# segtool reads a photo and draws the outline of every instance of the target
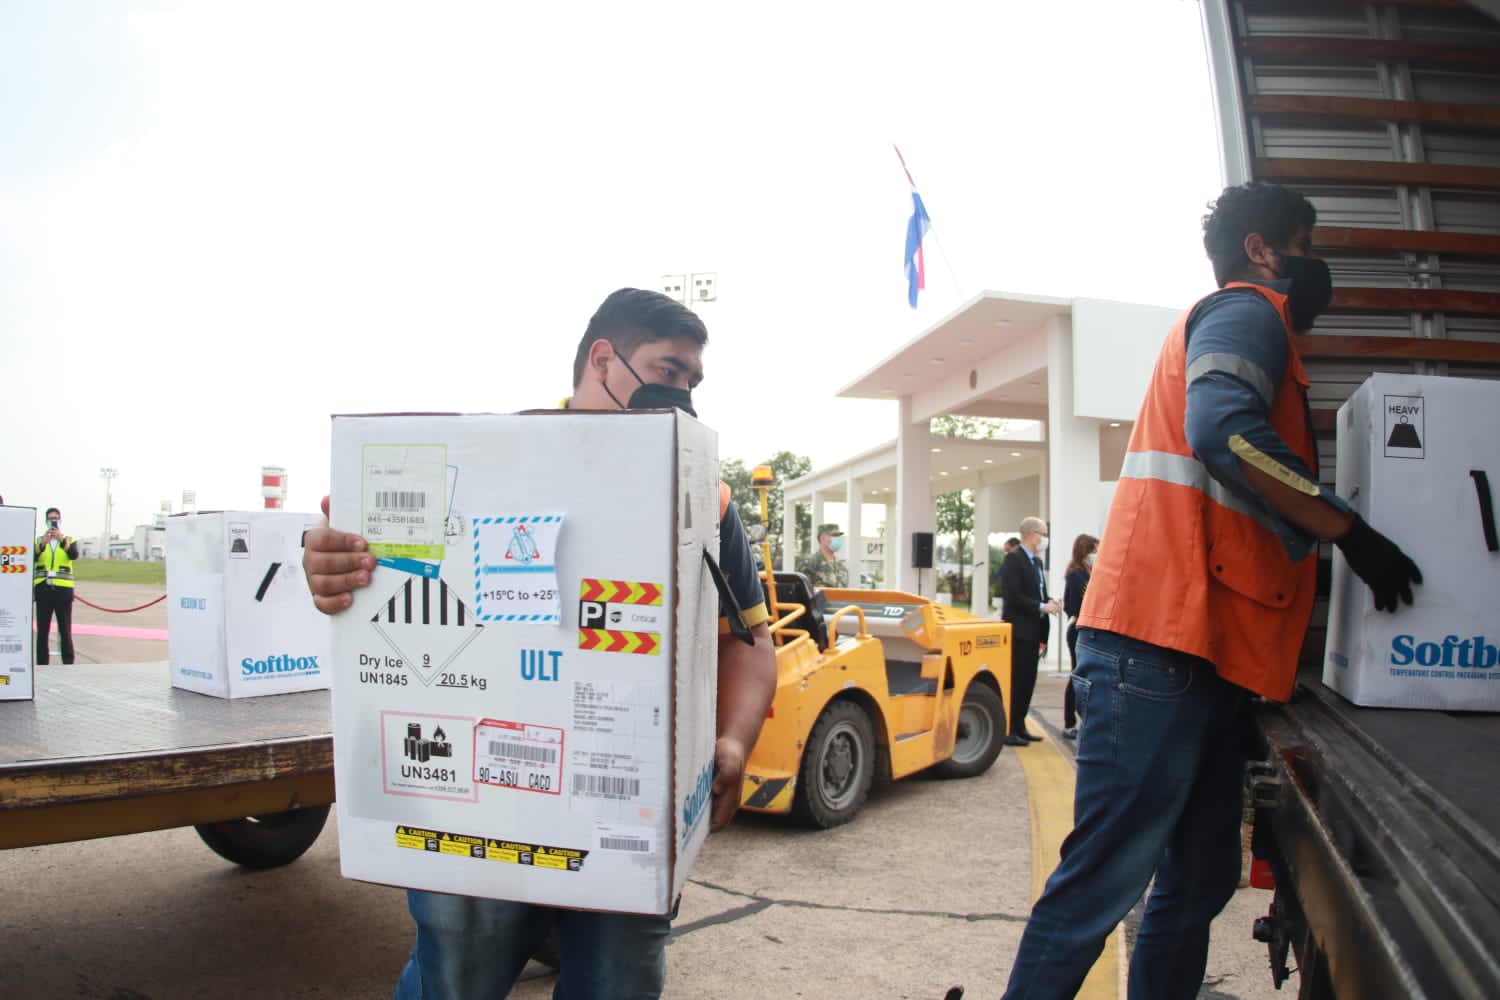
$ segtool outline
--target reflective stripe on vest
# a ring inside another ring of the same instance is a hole
[[[1274,521],[1247,503],[1210,475],[1205,466],[1193,456],[1157,451],[1127,452],[1124,460],[1120,478],[1153,479],[1198,490],[1223,507],[1250,518],[1269,531],[1276,532],[1276,526]]]

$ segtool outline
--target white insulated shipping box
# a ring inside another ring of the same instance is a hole
[[[33,557],[36,532],[36,509],[29,507],[0,506],[0,700],[31,700],[34,695]]]
[[[1375,610],[1370,592],[1335,549],[1323,681],[1358,705],[1480,711],[1500,711],[1500,539],[1496,539],[1495,506],[1500,481],[1500,382],[1421,375],[1375,374],[1338,410],[1336,491],[1377,530],[1391,538],[1416,562],[1423,576],[1412,606],[1401,605],[1395,614]]]
[[[167,597],[171,683],[175,687],[223,698],[239,698],[328,688],[331,679],[330,662],[331,624],[313,605],[301,564],[304,532],[322,522],[318,515],[283,511],[217,512],[175,514],[167,519]]]
[[[334,417],[331,525],[364,535],[379,560],[372,581],[334,621],[334,734],[341,862],[346,877],[398,886],[575,908],[661,914],[669,911],[707,834],[715,738],[717,599],[703,554],[718,555],[718,460],[714,432],[677,411],[590,413],[556,412],[515,415]]]

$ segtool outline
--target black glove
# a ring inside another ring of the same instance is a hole
[[[1359,515],[1355,514],[1349,530],[1334,543],[1343,553],[1350,567],[1372,590],[1375,609],[1396,612],[1399,598],[1409,605],[1413,603],[1412,583],[1422,583],[1421,572],[1414,562],[1392,541],[1368,525]]]

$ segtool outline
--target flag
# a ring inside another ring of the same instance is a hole
[[[905,272],[908,284],[908,300],[911,308],[916,309],[919,290],[925,290],[925,270],[922,240],[930,228],[930,220],[919,194],[913,189],[912,196],[914,206],[913,213],[908,222],[905,250]]]
[[[922,242],[931,227],[931,222],[913,179],[898,148],[893,146],[910,186],[913,203],[913,212],[908,222],[904,258],[904,267],[908,285],[908,300],[911,308],[916,309],[919,291],[925,289],[925,266]]]

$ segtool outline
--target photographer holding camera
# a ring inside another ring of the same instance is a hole
[[[34,555],[34,596],[36,608],[37,646],[37,665],[49,663],[49,636],[52,617],[57,617],[62,663],[71,666],[75,658],[71,627],[71,617],[75,591],[73,560],[79,558],[78,541],[60,531],[60,511],[53,507],[46,510],[47,532],[36,539]]]

